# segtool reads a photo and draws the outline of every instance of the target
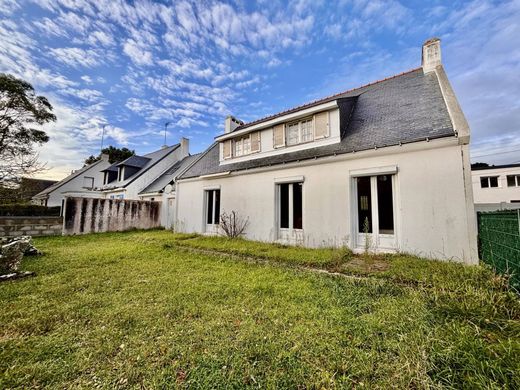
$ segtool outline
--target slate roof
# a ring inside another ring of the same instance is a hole
[[[290,147],[286,147],[287,153],[235,163],[219,165],[219,144],[215,143],[209,147],[200,159],[181,175],[181,179],[232,171],[237,171],[327,156],[390,146],[456,135],[442,94],[435,72],[424,74],[421,67],[384,80],[338,94],[240,126],[235,131],[296,111],[327,102],[337,100],[340,111],[340,123],[341,141],[335,144],[291,152]]]
[[[177,162],[160,176],[153,182],[147,187],[138,194],[140,194],[161,192],[166,186],[176,179],[176,177],[180,174],[195,161],[200,157],[200,154],[197,154],[188,156],[181,160]]]
[[[110,171],[114,172],[118,172],[118,165],[119,163],[117,162],[115,163],[114,163],[110,166],[100,172]]]
[[[103,190],[110,190],[120,188],[124,188],[130,184],[136,179],[149,169],[162,160],[162,159],[175,150],[181,145],[176,143],[175,145],[160,149],[156,151],[146,154],[142,156],[132,156],[120,163],[115,165],[129,165],[127,161],[131,159],[131,164],[136,164],[140,164],[144,162],[138,171],[127,179],[123,181],[117,181],[109,183],[98,189]],[[133,157],[138,157],[138,159],[133,159]],[[130,165],[133,166],[137,166],[135,165]]]
[[[104,160],[97,160],[95,162],[75,171],[65,178],[44,189],[44,190],[33,196],[33,198],[39,198],[46,197],[50,193],[59,188],[73,179],[79,176],[83,173],[98,165],[102,162],[107,162]]]
[[[116,166],[128,166],[140,168],[144,167],[150,160],[150,158],[143,156],[133,155],[122,161],[116,164]]]

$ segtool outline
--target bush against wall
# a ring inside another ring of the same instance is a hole
[[[17,204],[7,204],[5,205],[0,205],[0,216],[27,216],[25,217],[34,216],[60,216],[60,206],[53,207],[49,207],[37,205]]]
[[[241,236],[244,234],[249,222],[249,218],[245,219],[241,216],[235,211],[231,211],[229,214],[225,213],[221,214],[220,219],[220,227],[226,236],[230,238],[236,238]]]

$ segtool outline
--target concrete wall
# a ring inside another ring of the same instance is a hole
[[[507,182],[507,175],[520,175],[520,167],[503,167],[505,168],[487,169],[476,170],[472,171],[472,183],[475,203],[493,203],[510,202],[513,200],[520,200],[520,187],[508,187]],[[480,181],[480,177],[490,177],[492,176],[498,176],[498,187],[486,188],[481,188]]]
[[[177,182],[177,214],[176,229],[188,232],[205,232],[204,215],[204,189],[220,187],[221,191],[221,213],[236,210],[250,221],[246,234],[248,238],[265,241],[276,241],[278,237],[276,210],[276,180],[299,176],[304,178],[303,193],[303,225],[304,245],[311,246],[347,245],[354,249],[360,249],[360,243],[357,237],[356,207],[353,192],[354,178],[352,172],[365,169],[376,170],[381,167],[396,166],[398,171],[395,177],[395,250],[408,252],[432,258],[454,259],[468,263],[476,263],[478,259],[476,244],[476,236],[468,238],[473,227],[474,211],[469,216],[466,206],[466,189],[464,184],[461,148],[456,138],[450,138],[381,149],[274,167],[209,179],[189,179]]]
[[[66,235],[83,234],[98,232],[121,231],[132,229],[147,229],[160,227],[160,221],[161,207],[159,202],[152,202],[132,200],[100,199],[76,198],[66,198],[65,204],[64,227],[63,233]]]
[[[40,216],[38,217],[0,217],[0,237],[10,237],[28,235],[35,237],[40,236],[61,235],[62,231],[62,217],[44,217]]]

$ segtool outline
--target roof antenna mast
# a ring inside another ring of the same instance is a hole
[[[104,141],[105,132],[105,128],[107,125],[108,124],[104,124],[102,127],[102,133],[101,146],[101,150],[100,150],[102,153]]]
[[[165,148],[167,146],[166,142],[167,132],[167,128],[169,124],[170,126],[171,122],[166,122],[164,125],[164,144]]]

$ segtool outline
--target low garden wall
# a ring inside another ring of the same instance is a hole
[[[35,216],[31,217],[27,216],[0,216],[0,237],[15,237],[25,235],[29,235],[35,237],[40,236],[61,235],[62,231],[63,221],[62,217],[50,216]]]
[[[67,197],[65,201],[64,214],[64,225],[63,234],[68,235],[93,233],[98,232],[123,231],[133,229],[148,229],[160,227],[160,219],[161,204],[157,202],[132,200],[110,199],[83,198]]]

